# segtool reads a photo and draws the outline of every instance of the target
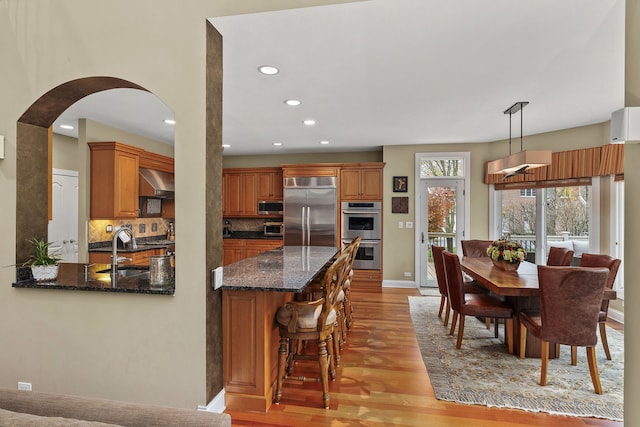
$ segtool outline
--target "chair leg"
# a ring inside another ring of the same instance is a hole
[[[571,365],[575,366],[576,364],[577,366],[577,347],[575,346],[571,346]]]
[[[335,367],[336,366],[334,350],[335,346],[332,334],[329,334],[323,342],[325,345],[325,355],[324,357],[328,359],[328,367],[329,379],[334,380],[336,376],[336,372]],[[320,356],[320,352],[319,351],[319,357],[321,358],[324,356]]]
[[[506,318],[505,321],[505,340],[507,344],[509,354],[513,354],[514,353],[513,332],[513,319],[511,318]],[[496,321],[499,319],[495,319]]]
[[[446,298],[446,306],[445,310],[446,310],[444,319],[443,324],[446,328],[448,325],[450,314],[451,309],[450,305],[450,302],[448,297],[444,297]]]
[[[445,305],[445,300],[446,298],[444,294],[442,294],[441,297],[440,304],[438,312],[438,317],[441,318]]]
[[[601,342],[602,342],[606,357],[609,360],[611,360],[611,356],[608,344],[606,330],[606,323],[604,322],[600,322],[599,325],[600,334]]]
[[[458,312],[455,310],[453,310],[452,320],[451,327],[449,333],[449,335],[453,335],[455,330],[456,322],[457,324]]]
[[[280,341],[278,361],[278,369],[276,387],[274,402],[275,404],[279,404],[282,396],[282,391],[283,381],[286,374],[285,371],[287,369],[288,343],[287,338],[281,337]]]
[[[327,342],[324,340],[318,340],[318,354],[320,370],[320,375],[323,393],[322,397],[324,408],[328,410],[330,401],[329,390],[329,385],[328,381],[329,377],[329,368],[331,364],[330,356],[327,351]]]
[[[547,371],[549,356],[549,342],[547,341],[541,340],[541,368],[540,385],[546,385]]]
[[[519,353],[519,357],[521,358],[525,358],[526,347],[526,343],[527,331],[526,326],[522,323],[520,323],[520,328]]]
[[[591,346],[586,347],[588,364],[590,373],[594,388],[596,394],[601,394],[603,393],[596,361],[596,354],[595,347]]]
[[[560,344],[556,343],[555,346],[555,350],[556,358],[559,358],[560,356]]]
[[[456,345],[456,348],[460,350],[461,346],[464,330],[465,319],[466,315],[460,315],[459,318],[458,333]]]
[[[352,318],[352,308],[350,294],[350,289],[346,289],[345,292],[345,301],[344,299],[345,307],[345,322],[347,330],[350,330],[352,323],[353,319]]]
[[[485,323],[486,329],[490,329],[491,322],[491,318],[487,317],[485,317]]]
[[[499,329],[498,331],[499,325],[499,318],[495,318],[493,319],[494,323],[494,337],[497,338],[498,338],[499,334]]]
[[[333,345],[332,347],[333,351],[334,367],[338,367],[341,356],[340,331],[339,325],[340,323],[340,319],[338,319],[338,324],[335,325],[332,334],[332,338]]]

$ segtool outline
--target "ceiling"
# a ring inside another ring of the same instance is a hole
[[[229,145],[224,155],[300,153],[372,150],[386,145],[485,142],[509,138],[509,117],[502,112],[519,100],[531,102],[523,111],[523,135],[533,134],[609,121],[611,112],[624,106],[624,0],[451,0],[372,0],[361,2],[209,19],[223,36],[223,142]],[[173,143],[173,128],[161,122],[173,112],[153,94],[127,89],[116,89],[92,95],[76,103],[54,123],[54,131],[62,134],[57,125],[83,117],[164,142]],[[281,71],[272,77],[258,72],[259,65],[274,65]],[[513,119],[513,137],[520,136],[520,112]],[[289,107],[283,102],[291,98],[303,101],[299,107]],[[305,119],[317,120],[314,126],[303,125]]]

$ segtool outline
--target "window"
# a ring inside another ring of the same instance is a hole
[[[464,166],[464,159],[438,158],[424,158],[420,160],[419,168],[420,170],[420,178],[445,177],[462,177],[465,175]]]
[[[541,264],[546,262],[548,248],[552,246],[565,247],[574,251],[574,256],[578,258],[591,247],[599,249],[599,197],[595,193],[599,187],[599,180],[594,179],[590,185],[543,188],[512,189],[498,190],[494,192],[496,211],[501,213],[495,216],[496,225],[493,229],[497,232],[492,238],[498,238],[508,233],[511,239],[521,242],[528,254],[527,260]]]

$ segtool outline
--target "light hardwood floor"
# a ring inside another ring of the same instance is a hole
[[[331,396],[330,410],[322,409],[320,385],[311,383],[301,385],[289,383],[284,385],[282,403],[273,406],[267,414],[249,412],[227,411],[232,417],[232,426],[434,426],[512,427],[517,426],[621,426],[624,423],[591,418],[562,417],[516,410],[489,408],[483,406],[458,404],[436,400],[419,351],[410,316],[407,295],[420,295],[416,289],[391,289],[354,284],[352,294],[354,309],[354,325],[349,333],[335,381],[330,384]],[[621,325],[611,325],[619,330],[623,329]]]

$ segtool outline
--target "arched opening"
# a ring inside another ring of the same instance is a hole
[[[16,264],[22,263],[30,256],[29,238],[47,239],[49,213],[49,171],[51,167],[51,155],[52,125],[58,116],[73,104],[88,95],[109,89],[124,88],[147,90],[137,84],[118,78],[102,76],[82,78],[67,82],[50,90],[33,103],[18,120],[16,145],[17,155],[16,164],[17,168],[16,177]]]

